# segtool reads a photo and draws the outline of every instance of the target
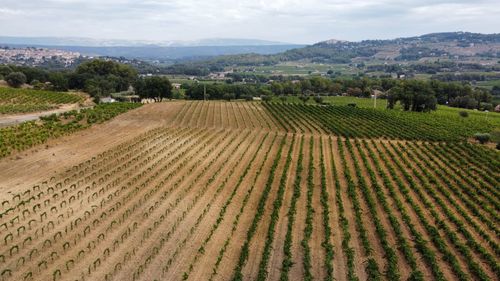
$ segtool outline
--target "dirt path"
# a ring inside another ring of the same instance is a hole
[[[121,115],[106,123],[95,125],[88,129],[66,136],[48,141],[47,143],[22,152],[13,154],[0,160],[0,200],[10,199],[10,194],[35,184],[42,179],[47,179],[65,169],[82,162],[106,150],[152,129],[169,125],[184,105],[184,102],[173,102],[166,107],[162,104],[149,104]]]
[[[56,109],[46,111],[26,113],[24,114],[2,115],[0,113],[0,128],[10,126],[17,125],[24,122],[37,120],[43,116],[48,116],[54,114],[59,114],[70,111],[77,110],[85,108],[90,108],[88,107],[80,107],[79,104],[65,104]]]

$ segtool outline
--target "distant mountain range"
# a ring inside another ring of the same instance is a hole
[[[79,52],[84,55],[89,56],[100,56],[121,57],[152,60],[164,60],[197,59],[223,55],[232,55],[246,53],[252,53],[264,55],[280,53],[295,48],[303,47],[304,45],[253,39],[213,38],[190,41],[144,41],[122,40],[105,40],[86,38],[30,37],[14,37],[0,36],[0,46],[19,47],[38,47],[58,49],[68,51]]]
[[[500,58],[500,34],[486,34],[463,32],[428,33],[427,35],[387,40],[365,40],[357,42],[353,42],[331,39],[307,46],[303,45],[252,39],[216,38],[191,41],[142,41],[120,40],[106,40],[83,38],[31,37],[0,37],[0,46],[54,48],[69,51],[79,52],[84,55],[93,56],[125,57],[131,59],[174,61],[197,61],[201,63],[213,63],[219,65],[248,65],[273,64],[285,61],[307,61],[321,63],[348,63],[374,60],[381,61],[414,61],[437,58],[462,59],[474,57],[482,59],[491,59]]]
[[[216,57],[198,64],[214,64],[219,66],[242,65],[246,66],[253,65],[268,65],[283,62],[298,61],[331,64],[343,64],[368,62],[373,61],[377,63],[384,62],[390,63],[426,61],[430,61],[438,59],[449,59],[457,61],[488,61],[488,64],[497,64],[500,57],[500,34],[486,34],[463,32],[446,32],[444,33],[435,33],[419,36],[386,40],[366,40],[354,42],[331,39],[300,48],[287,50],[281,53],[266,55],[252,54]]]
[[[0,44],[30,45],[59,46],[99,47],[176,47],[212,46],[257,46],[280,45],[299,45],[301,44],[296,44],[255,39],[233,38],[209,38],[197,40],[185,41],[158,41],[136,40],[108,39],[98,39],[79,37],[22,37],[0,36]]]

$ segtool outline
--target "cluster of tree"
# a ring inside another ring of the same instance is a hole
[[[440,74],[434,75],[430,78],[433,79],[443,81],[482,81],[495,80],[500,79],[500,75],[498,74],[491,74],[487,75],[479,73],[462,73],[458,74],[452,73],[443,73],[445,74]]]
[[[391,108],[395,102],[400,102],[406,110],[421,111],[431,110],[436,107],[435,104],[446,104],[454,107],[467,108],[488,109],[493,107],[491,91],[481,88],[473,88],[469,83],[454,83],[442,82],[437,80],[425,81],[410,79],[373,78],[363,77],[352,79],[329,79],[324,77],[314,76],[300,80],[273,82],[269,85],[269,89],[273,94],[278,96],[285,95],[310,95],[314,94],[331,95],[344,95],[360,97],[370,97],[377,91],[378,97],[390,99]]]
[[[437,99],[435,94],[433,90],[428,83],[422,81],[416,80],[403,80],[402,82],[398,83],[392,88],[389,91],[387,96],[388,104],[388,108],[393,109],[395,104],[399,101],[403,107],[404,110],[408,111],[427,112],[436,109]]]
[[[469,77],[468,74],[455,75],[455,72],[489,72],[500,71],[500,66],[496,65],[483,65],[476,63],[465,63],[446,60],[439,60],[432,62],[403,64],[382,64],[370,65],[365,68],[366,73],[374,72],[397,73],[418,73],[427,74],[448,73],[455,76],[454,78],[446,81],[467,81],[478,80],[473,77],[476,73]]]
[[[249,84],[229,84],[215,83],[211,84],[195,83],[197,84],[186,85],[182,86],[186,88],[186,98],[198,100],[209,99],[215,100],[220,99],[232,100],[233,99],[249,99],[255,96],[262,95],[271,95],[272,93],[267,90],[263,87],[258,87],[257,85]]]
[[[65,91],[70,89],[79,90],[83,90],[95,98],[106,96],[112,93],[127,91],[132,84],[137,88],[136,93],[145,98],[151,98],[155,97],[168,98],[172,97],[172,87],[168,79],[156,76],[144,78],[138,78],[137,70],[128,64],[119,63],[112,60],[91,60],[81,63],[75,70],[57,71],[49,71],[44,69],[24,66],[0,66],[0,74],[11,86],[18,87],[27,82],[36,88],[48,90]]]
[[[135,93],[139,95],[142,98],[156,99],[160,100],[163,98],[169,98],[169,99],[173,97],[172,87],[171,83],[167,78],[159,76],[154,76],[150,77],[141,78],[137,79],[134,84]]]

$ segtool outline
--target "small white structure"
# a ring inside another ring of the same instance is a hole
[[[113,103],[117,101],[114,98],[110,97],[104,97],[100,98],[100,103]]]

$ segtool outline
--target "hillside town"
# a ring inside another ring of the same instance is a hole
[[[34,47],[18,48],[4,46],[0,46],[0,64],[10,64],[32,66],[37,66],[55,62],[66,67],[73,65],[78,58],[83,56],[78,52],[73,52],[55,49],[39,48]]]

